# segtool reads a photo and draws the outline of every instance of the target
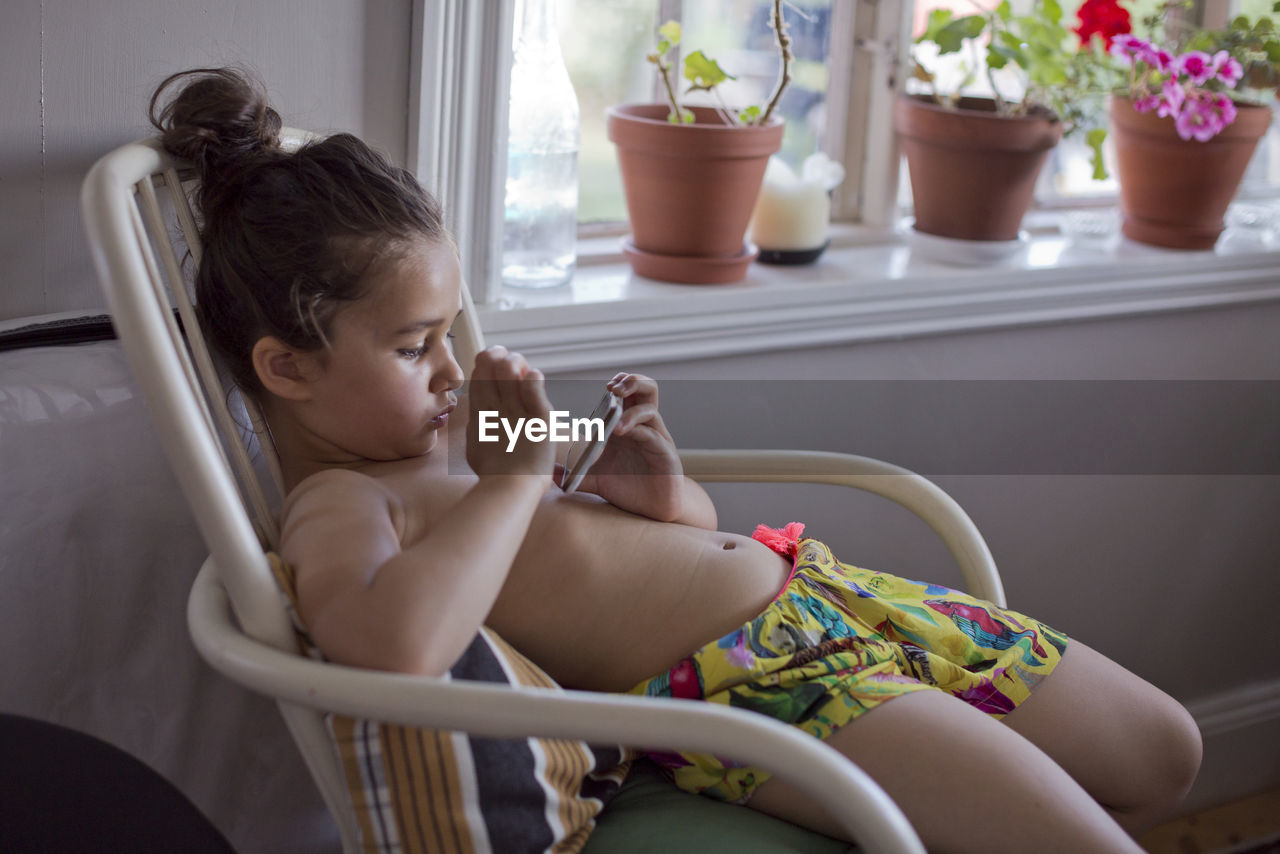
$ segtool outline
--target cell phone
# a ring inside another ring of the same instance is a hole
[[[611,434],[621,417],[623,409],[621,398],[607,390],[589,417],[592,421],[598,419],[603,422],[603,431],[587,430],[587,437],[572,441],[568,450],[561,483],[562,490],[566,493],[572,493],[577,490],[588,471],[600,456]]]

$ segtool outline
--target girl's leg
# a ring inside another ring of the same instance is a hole
[[[1135,835],[1156,824],[1182,800],[1194,780],[1202,757],[1200,731],[1188,712],[1168,695],[1073,638],[1062,661],[1019,707],[1002,721],[1041,749],[1068,772],[1090,794],[1113,814],[1119,823]]]
[[[880,705],[832,735],[827,742],[854,761],[875,780],[901,808],[930,852],[1061,852],[1065,854],[1120,852],[1139,854],[1140,849],[1100,805],[1053,760],[1017,732],[942,691],[916,691]],[[776,777],[764,783],[748,803],[754,808],[838,838],[846,836],[830,818],[790,784]]]

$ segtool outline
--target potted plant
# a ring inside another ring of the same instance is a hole
[[[974,241],[1015,241],[1038,175],[1048,153],[1065,133],[1082,126],[1082,107],[1075,91],[1090,86],[1091,70],[1068,49],[1069,31],[1063,26],[1061,9],[1055,0],[1036,2],[1030,15],[1016,16],[1007,0],[990,12],[957,17],[950,9],[931,9],[924,32],[915,41],[912,52],[913,77],[929,86],[928,94],[901,94],[895,102],[894,127],[908,162],[914,205],[914,230],[925,234]],[[938,55],[956,54],[971,58],[958,85],[943,87],[938,73],[924,66],[922,46],[935,45]],[[1006,67],[1018,71],[1023,83],[1023,95],[1015,100],[1002,95],[993,72]],[[982,66],[994,96],[989,98],[962,96]]]
[[[1270,125],[1271,110],[1260,98],[1274,99],[1280,48],[1280,37],[1267,17],[1254,22],[1241,15],[1222,31],[1181,26],[1168,12],[1185,3],[1167,3],[1160,13],[1144,21],[1152,34],[1163,24],[1164,40],[1138,38],[1126,29],[1104,35],[1106,54],[1120,76],[1113,88],[1110,112],[1116,155],[1123,233],[1133,240],[1171,248],[1212,249],[1223,229],[1223,217],[1258,143]],[[1083,18],[1088,7],[1118,6],[1118,0],[1087,0],[1080,10]],[[1094,54],[1101,56],[1102,44],[1091,44]]]
[[[781,147],[784,122],[772,113],[789,81],[790,42],[782,12],[782,0],[774,0],[770,22],[782,61],[778,79],[767,105],[736,110],[721,103],[714,107],[685,106],[672,78],[670,55],[681,39],[680,24],[671,20],[659,28],[659,43],[647,59],[654,64],[667,96],[667,103],[617,105],[607,110],[607,136],[616,145],[632,232],[623,249],[635,273],[660,280],[693,284],[735,282],[743,278],[757,251],[743,240],[769,157]],[[682,75],[689,85],[684,92],[703,91],[719,96],[716,86],[733,77],[699,50],[685,57]]]

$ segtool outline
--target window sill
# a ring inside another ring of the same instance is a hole
[[[580,267],[570,285],[541,292],[503,288],[498,303],[478,306],[478,317],[488,340],[520,351],[545,371],[563,371],[711,357],[1087,319],[1280,300],[1280,238],[1229,229],[1213,251],[1166,250],[1115,238],[1104,246],[1079,246],[1063,236],[1052,219],[1028,219],[1029,244],[1011,257],[981,267],[962,267],[923,259],[891,231],[844,226],[833,229],[833,245],[816,263],[799,268],[753,264],[744,281],[730,285],[698,286],[661,283],[635,276],[619,256]]]

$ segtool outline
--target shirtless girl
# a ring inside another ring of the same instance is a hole
[[[805,552],[830,556],[815,540],[774,549],[748,537],[716,531],[716,513],[707,493],[685,476],[658,407],[658,384],[638,374],[618,374],[609,386],[624,401],[624,416],[578,493],[565,495],[554,484],[554,443],[481,443],[466,422],[481,410],[509,418],[550,417],[543,376],[519,355],[494,346],[478,355],[466,402],[456,396],[464,378],[447,339],[461,305],[460,267],[435,203],[409,176],[347,134],[287,154],[275,143],[280,123],[255,86],[231,71],[190,72],[184,89],[157,116],[167,148],[195,162],[202,172],[205,255],[196,279],[202,323],[241,388],[260,402],[271,428],[287,484],[281,553],[297,572],[300,615],[327,658],[351,665],[433,675],[446,673],[483,622],[567,687],[603,691],[671,689],[680,664],[770,609]],[[1193,721],[1174,700],[1082,644],[1018,615],[953,594],[957,608],[979,608],[1036,637],[1049,675],[1027,680],[1015,708],[990,709],[899,673],[881,679],[895,695],[823,736],[871,775],[900,805],[931,851],[1138,852],[1129,834],[1151,825],[1181,800],[1198,770],[1201,743]],[[751,806],[838,837],[839,828],[781,780],[742,789]],[[874,602],[865,584],[916,584],[831,564],[860,574],[846,585]]]

